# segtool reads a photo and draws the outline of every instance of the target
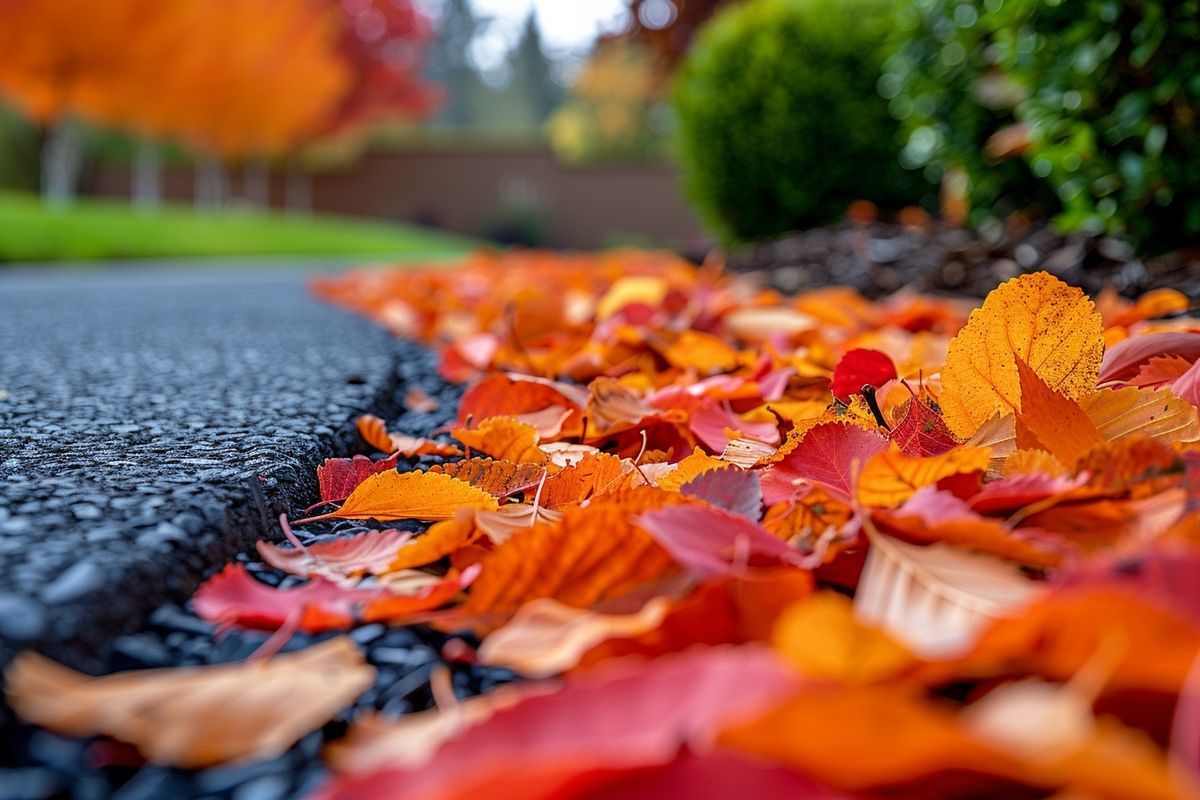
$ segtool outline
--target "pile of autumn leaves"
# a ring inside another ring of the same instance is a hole
[[[360,273],[318,283],[318,294],[441,347],[443,377],[470,382],[447,440],[389,434],[382,420],[360,419],[362,437],[386,457],[329,460],[319,471],[322,504],[309,519],[431,520],[420,535],[386,529],[302,545],[283,521],[291,546],[259,543],[264,561],[310,579],[296,589],[271,589],[234,564],[207,582],[192,600],[197,614],[220,623],[279,631],[334,631],[365,621],[428,624],[481,637],[478,650],[460,640],[444,657],[509,667],[533,679],[460,702],[442,671],[433,676],[439,709],[399,718],[361,717],[325,755],[334,773],[319,798],[841,796],[1171,798],[1200,794],[1200,420],[1200,322],[1184,317],[1186,297],[1165,289],[1129,303],[1107,294],[1096,303],[1045,272],[1003,283],[968,317],[960,302],[901,294],[875,305],[842,288],[783,299],[656,253],[618,252],[590,256],[476,255],[458,271]],[[104,733],[132,742],[151,760],[193,766],[276,753],[350,703],[373,679],[356,646],[343,635],[304,650],[237,665],[85,678],[27,653],[8,672],[9,701],[25,718],[73,735]],[[417,454],[445,457],[434,467],[411,469]]]

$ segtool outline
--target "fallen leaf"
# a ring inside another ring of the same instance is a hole
[[[647,665],[621,664],[581,673],[569,680],[559,691],[528,695],[445,741],[430,760],[419,767],[386,769],[346,775],[317,790],[313,800],[370,796],[404,797],[408,800],[453,796],[481,796],[477,787],[497,785],[526,787],[525,774],[533,779],[549,770],[555,770],[557,788],[542,786],[542,797],[561,796],[574,777],[608,767],[627,768],[671,763],[685,744],[693,749],[705,748],[722,727],[757,713],[798,689],[799,681],[764,647],[744,646],[740,648],[714,647],[663,657]]]
[[[875,455],[866,463],[858,477],[858,500],[862,505],[894,509],[922,488],[956,475],[982,474],[989,466],[990,452],[989,448],[958,447],[940,455],[924,457],[910,457],[896,450],[886,450]]]
[[[348,589],[318,577],[296,588],[277,589],[253,579],[243,564],[231,564],[203,583],[191,599],[193,610],[202,618],[218,624],[237,624],[245,627],[272,630],[293,624],[299,629],[312,633],[349,628],[360,622],[397,621],[444,605],[456,596],[463,586],[463,577],[452,573],[413,595],[399,595],[385,589]]]
[[[872,457],[886,450],[888,444],[887,439],[879,434],[848,423],[833,422],[818,425],[807,431],[796,446],[782,459],[765,469],[762,483],[764,498],[770,504],[790,500],[799,487],[809,482],[823,486],[842,499],[853,497],[853,487],[858,474]]]
[[[327,459],[317,469],[320,497],[322,502],[338,502],[348,497],[359,484],[373,474],[395,469],[398,462],[399,454],[394,454],[387,458],[376,461],[362,455],[357,455],[350,459],[341,458]]]
[[[772,638],[773,646],[785,660],[807,676],[853,684],[872,683],[894,678],[915,664],[915,656],[883,630],[862,622],[855,617],[852,601],[836,593],[824,591],[789,607],[777,620]]]
[[[1200,359],[1200,333],[1182,332],[1160,332],[1146,334],[1129,338],[1112,346],[1105,354],[1098,378],[1100,383],[1128,380],[1136,375],[1141,366],[1155,356],[1179,356],[1190,362]]]
[[[374,519],[380,521],[408,519],[439,520],[451,518],[459,508],[477,508],[494,509],[499,506],[496,498],[479,488],[449,475],[430,472],[385,472],[374,475],[362,482],[338,509],[332,512],[300,520],[295,525],[326,519]]]
[[[449,456],[460,455],[461,451],[455,446],[424,438],[413,437],[387,431],[385,421],[375,415],[365,414],[356,419],[356,425],[364,441],[381,452],[407,457],[418,455],[432,455]]]
[[[1017,415],[1017,443],[1019,448],[1035,448],[1040,445],[1069,468],[1073,468],[1082,456],[1103,440],[1099,432],[1080,404],[1051,388],[1017,354],[1016,359],[1021,401],[1021,408]],[[1027,431],[1033,435],[1034,442],[1022,442],[1023,434]]]
[[[693,498],[744,517],[757,523],[762,515],[763,506],[760,474],[753,472],[734,469],[723,469],[703,472],[681,487],[680,491],[683,496]]]
[[[619,596],[669,574],[675,567],[673,560],[652,537],[632,521],[638,513],[679,500],[677,496],[648,487],[610,496],[584,507],[568,508],[559,523],[540,523],[518,532],[482,560],[482,572],[461,609],[479,633],[493,630],[506,622],[525,602],[548,596],[575,607],[588,608],[603,600]]]
[[[980,308],[973,311],[967,324],[951,342],[941,376],[942,389],[938,399],[950,429],[959,437],[971,437],[993,414],[1021,411],[1021,394],[1016,358],[1023,359],[1048,386],[1072,400],[1094,388],[1104,350],[1100,317],[1091,301],[1077,288],[1069,286],[1047,272],[1021,275],[992,290]]]
[[[889,437],[898,447],[902,454],[913,457],[942,455],[960,444],[940,415],[914,395],[906,402],[896,423],[889,433]]]
[[[530,463],[517,464],[512,462],[495,460],[491,458],[473,458],[431,466],[428,471],[432,473],[443,473],[463,481],[501,499],[535,488],[545,475],[545,470],[541,465]]]
[[[649,532],[660,545],[668,551],[674,560],[698,577],[707,578],[740,573],[748,567],[784,564],[802,566],[806,563],[802,555],[782,540],[770,534],[743,516],[709,506],[674,505],[642,514],[636,518],[637,524]]]
[[[430,413],[436,411],[440,406],[439,402],[430,396],[418,387],[412,387],[406,391],[403,400],[403,404],[407,410],[416,413]]]
[[[613,637],[637,635],[657,628],[672,605],[667,597],[656,597],[647,602],[640,610],[629,614],[606,614],[566,605],[551,598],[539,598],[523,605],[505,625],[488,635],[478,650],[478,657],[481,664],[507,668],[530,678],[545,678],[565,672],[576,666],[583,654],[601,642]]]
[[[941,544],[925,546],[913,545],[875,532],[869,534],[871,544],[854,603],[857,616],[888,631],[917,654],[926,658],[941,658],[966,650],[981,633],[989,621],[1028,604],[1038,592],[1038,586],[1012,565],[992,557],[974,554]]]
[[[282,571],[306,577],[318,576],[342,585],[364,574],[378,574],[388,570],[397,553],[411,537],[412,533],[393,530],[374,530],[352,536],[327,539],[305,546],[292,536],[293,547],[288,548],[262,541],[256,542],[256,549],[265,562]]]
[[[95,678],[77,673],[31,651],[18,655],[5,674],[7,704],[26,721],[66,736],[85,737],[103,734],[128,742],[154,763],[191,770],[232,761],[273,759],[283,754],[294,742],[332,718],[372,684],[376,671],[366,664],[357,646],[348,637],[338,637],[295,652],[278,655],[266,660],[209,666],[140,670]]]
[[[658,480],[655,484],[661,489],[677,492],[681,490],[682,486],[706,471],[717,469],[725,469],[731,467],[730,463],[719,458],[711,456],[696,448],[693,452],[678,462],[674,469]]]
[[[468,447],[486,454],[496,459],[517,463],[543,464],[547,459],[547,454],[538,448],[540,437],[538,430],[534,425],[519,420],[514,417],[493,417],[482,420],[474,429],[456,428],[451,434]]]
[[[1116,390],[1103,390],[1080,399],[1080,405],[1105,440],[1113,441],[1134,435],[1141,435],[1171,443],[1200,441],[1200,419],[1195,406],[1166,389],[1152,390],[1130,387]]]

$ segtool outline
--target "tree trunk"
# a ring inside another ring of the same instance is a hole
[[[251,159],[243,165],[243,197],[247,205],[254,210],[261,211],[268,209],[270,205],[270,171],[266,162],[260,159]]]
[[[197,157],[194,163],[194,207],[196,211],[216,211],[221,209],[225,201],[226,182],[224,168],[218,157],[210,155],[202,155]]]
[[[78,126],[68,119],[55,123],[49,131],[42,149],[41,167],[42,171],[41,181],[43,202],[54,208],[67,208],[74,203],[83,157],[83,138]]]
[[[158,211],[162,203],[161,164],[160,152],[157,143],[149,140],[140,140],[137,144],[133,167],[132,198],[135,208],[142,213],[152,213]]]
[[[285,182],[285,210],[290,214],[305,216],[312,214],[312,194],[311,175],[298,165],[292,165],[287,172]]]

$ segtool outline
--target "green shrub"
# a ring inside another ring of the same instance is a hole
[[[752,0],[724,11],[704,27],[682,67],[673,93],[679,132],[679,150],[688,191],[713,230],[727,242],[767,236],[837,218],[853,200],[865,198],[889,208],[915,201],[924,182],[898,165],[899,129],[876,90],[896,0]]]
[[[1200,230],[1200,0],[914,0],[920,22],[899,54],[888,61],[880,87],[897,111],[912,110],[906,122],[911,135],[903,156],[915,163],[923,155],[921,135],[935,146],[926,163],[935,170],[965,160],[976,204],[984,205],[1008,195],[1033,205],[1048,195],[1030,184],[1031,173],[1053,192],[1051,202],[1063,229],[1121,232],[1151,251],[1197,240]],[[1028,172],[1020,172],[1015,161],[989,173],[980,155],[985,141],[1007,121],[1021,122],[1029,142],[1021,155]],[[981,84],[1003,87],[1007,108],[988,107],[986,92],[964,90]],[[962,64],[945,95],[929,88],[946,75],[957,59]],[[956,119],[972,121],[956,128]],[[918,56],[937,52],[925,61]]]

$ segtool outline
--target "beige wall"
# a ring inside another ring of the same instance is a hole
[[[452,149],[444,150],[413,150],[370,154],[349,168],[318,174],[313,179],[313,206],[320,211],[420,222],[472,234],[483,234],[507,206],[533,203],[544,222],[546,245],[590,248],[629,239],[697,252],[708,242],[697,219],[682,196],[675,170],[667,166],[639,165],[570,166],[559,163],[548,150],[538,148]],[[129,176],[121,169],[108,169],[95,176],[92,189],[100,194],[125,195]],[[190,199],[191,174],[185,169],[164,176],[165,194],[174,200]],[[276,205],[282,202],[282,181],[275,175],[271,195]]]

